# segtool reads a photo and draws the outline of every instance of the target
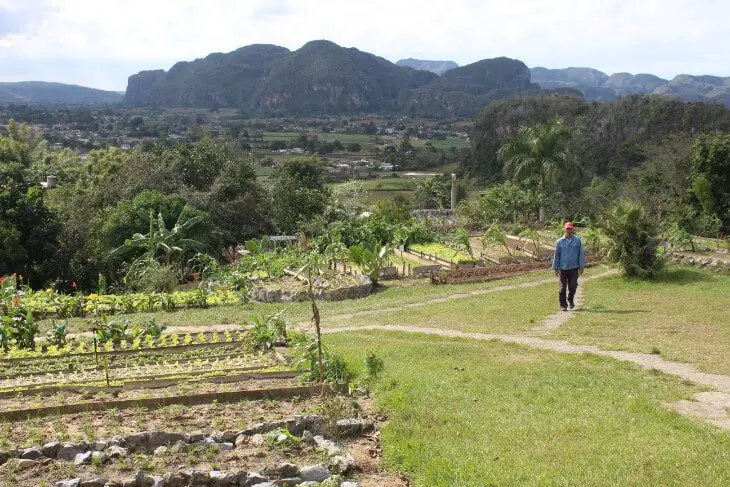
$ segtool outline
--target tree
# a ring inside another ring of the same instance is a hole
[[[361,145],[358,143],[351,143],[347,145],[347,151],[356,153],[361,151],[362,149]]]
[[[316,217],[322,215],[327,205],[329,197],[329,192],[324,183],[322,162],[315,158],[301,158],[288,161],[275,168],[270,179],[270,203],[273,220],[277,228],[282,232],[293,233],[300,229],[302,225],[312,221]]]
[[[9,132],[13,138],[0,137],[0,275],[18,273],[29,279],[32,286],[40,286],[55,275],[56,263],[54,259],[58,252],[58,235],[60,228],[56,214],[45,206],[43,190],[37,183],[31,182],[30,173],[27,167],[31,162],[27,143],[19,139],[21,127],[13,125],[8,127]]]
[[[498,151],[498,156],[504,165],[503,169],[506,176],[516,181],[523,181],[533,177],[537,178],[542,201],[539,208],[539,218],[541,222],[545,220],[544,198],[546,194],[553,191],[557,185],[559,178],[572,172],[577,166],[568,146],[572,136],[571,128],[559,117],[555,117],[547,123],[528,125],[520,127],[515,135],[508,140]]]
[[[730,135],[725,134],[711,135],[704,135],[697,138],[692,149],[692,191],[699,201],[704,212],[709,215],[713,214],[721,219],[726,229],[730,227]]]

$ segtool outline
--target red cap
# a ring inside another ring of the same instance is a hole
[[[569,229],[567,228],[573,229],[573,223],[569,221],[568,221],[564,223],[564,229]]]

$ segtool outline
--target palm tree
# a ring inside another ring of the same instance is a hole
[[[538,179],[541,196],[540,200],[539,217],[540,221],[545,221],[544,195],[555,187],[561,175],[569,174],[576,166],[575,161],[568,148],[573,132],[561,117],[554,117],[545,124],[536,124],[523,126],[498,150],[498,157],[503,163],[503,171],[508,178],[519,181],[534,177]]]

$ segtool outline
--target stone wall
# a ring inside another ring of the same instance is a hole
[[[332,289],[320,289],[315,292],[315,296],[318,300],[329,301],[340,301],[348,299],[355,299],[367,297],[372,292],[373,284],[369,277],[363,275],[359,275],[355,277],[359,283],[348,287]],[[279,302],[289,302],[302,301],[306,299],[306,291],[301,289],[293,290],[267,289],[263,286],[251,289],[250,294],[251,298],[257,301],[270,303]]]

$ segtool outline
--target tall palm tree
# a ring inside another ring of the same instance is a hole
[[[573,132],[561,117],[554,117],[545,124],[535,124],[523,126],[498,150],[498,157],[503,163],[504,175],[513,180],[520,181],[533,177],[538,179],[541,198],[539,213],[540,222],[545,220],[544,203],[544,197],[547,192],[554,189],[561,175],[570,174],[576,167],[576,163],[569,149],[569,145]]]

